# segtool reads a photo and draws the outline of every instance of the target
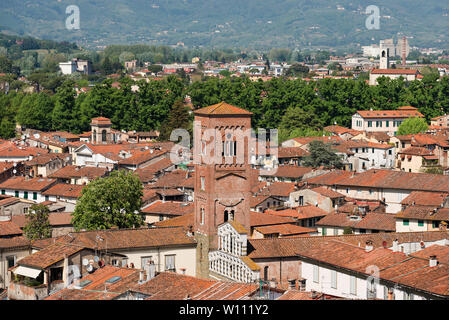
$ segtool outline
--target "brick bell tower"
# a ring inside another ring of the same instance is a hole
[[[194,188],[195,201],[194,216],[194,226],[195,236],[198,244],[196,260],[197,277],[209,278],[209,252],[218,249],[217,227],[224,222],[233,220],[239,223],[249,232],[250,228],[250,207],[249,200],[251,196],[251,172],[248,153],[250,139],[247,134],[251,128],[251,118],[252,112],[221,102],[221,103],[200,109],[195,111],[194,140],[195,181]]]

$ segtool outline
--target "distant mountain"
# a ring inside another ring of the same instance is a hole
[[[98,46],[116,43],[141,43],[174,45],[181,41],[187,46],[243,47],[259,48],[280,47],[353,47],[357,44],[367,45],[382,39],[405,35],[411,37],[410,45],[449,48],[449,4],[441,0],[244,0],[50,0],[9,0],[2,2],[0,13],[0,24],[20,34],[55,40],[75,41],[83,45]],[[67,18],[66,8],[75,3],[80,9],[80,30],[67,30],[64,25]],[[380,7],[380,30],[368,30],[365,25],[367,17],[365,10],[370,4]]]

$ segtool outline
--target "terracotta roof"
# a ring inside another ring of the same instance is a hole
[[[431,220],[434,221],[449,221],[449,208],[436,208],[424,206],[410,206],[395,215],[396,218],[407,219]]]
[[[255,208],[255,207],[263,202],[268,199],[271,198],[274,200],[279,200],[280,202],[280,199],[276,199],[276,198],[270,195],[266,194],[264,195],[260,195],[251,197],[249,203],[250,201],[250,208]]]
[[[418,70],[408,69],[373,69],[371,72],[371,74],[397,74],[412,75],[416,75],[419,73]]]
[[[110,119],[109,118],[101,117],[97,117],[92,119],[91,118],[92,123],[111,123]]]
[[[419,112],[416,108],[410,109],[403,109],[399,108],[396,110],[369,110],[357,111],[358,114],[364,118],[403,118],[418,117],[422,118],[425,116]]]
[[[35,177],[37,178],[28,179],[22,176],[16,176],[12,177],[0,184],[0,189],[6,189],[32,191],[43,191],[51,186],[56,183],[56,179],[43,178]]]
[[[19,248],[28,250],[30,247],[30,241],[24,236],[13,236],[15,237],[0,238],[0,248],[5,249],[15,249],[13,248],[19,249]]]
[[[70,256],[84,249],[84,248],[79,246],[66,243],[65,244],[59,243],[55,243],[43,249],[21,259],[17,263],[18,265],[34,267],[41,269],[44,269],[64,259],[65,255]]]
[[[449,177],[443,175],[419,173],[413,173],[400,171],[386,170],[372,169],[367,171],[339,181],[335,184],[339,186],[367,187],[391,189],[397,189],[417,191],[449,192]]]
[[[68,235],[59,237],[34,241],[33,246],[39,248],[47,247],[54,242],[67,243],[74,244],[88,248],[95,248],[102,250],[106,248],[107,241],[107,250],[116,250],[134,248],[159,247],[164,246],[182,246],[186,245],[191,246],[196,246],[194,239],[188,236],[182,227],[167,227],[159,228],[121,229],[116,229],[101,231],[96,231],[74,232],[70,233],[72,238]],[[98,236],[105,240],[101,242],[97,241]]]
[[[319,185],[332,186],[345,179],[351,176],[353,173],[349,171],[337,170],[335,170],[328,173],[311,178],[310,178],[304,181],[309,185]]]
[[[147,300],[183,300],[188,297],[192,300],[234,300],[247,299],[249,295],[255,293],[259,286],[256,284],[250,284],[202,279],[190,276],[169,272],[164,272],[159,274],[151,280],[146,282],[134,289],[134,291],[152,295]]]
[[[57,159],[63,159],[67,157],[72,157],[68,154],[64,153],[47,153],[49,154],[45,154],[37,156],[32,159],[25,162],[23,163],[30,166],[35,165],[45,165]]]
[[[290,224],[295,222],[294,220],[288,217],[277,216],[265,213],[250,211],[250,223],[251,227],[265,226],[269,225],[286,224]]]
[[[421,156],[430,156],[434,155],[432,151],[426,148],[420,147],[408,147],[410,148],[402,149],[398,154],[410,155]]]
[[[158,215],[162,214],[166,215],[175,216],[183,215],[188,213],[193,212],[194,208],[193,202],[183,202],[167,201],[163,202],[162,200],[158,200],[147,207],[141,210],[143,214],[154,214]]]
[[[182,170],[173,170],[175,171],[168,172],[166,173],[162,176],[153,184],[151,184],[151,187],[156,188],[174,188],[181,187],[182,185],[185,181],[190,175],[188,171]]]
[[[22,235],[23,232],[17,224],[11,221],[0,221],[0,237],[18,235]]]
[[[266,226],[256,227],[255,229],[259,232],[263,234],[278,234],[281,236],[286,236],[290,235],[303,234],[314,233],[317,231],[316,229],[308,228],[291,224],[282,224],[280,225],[276,225]]]
[[[119,164],[126,165],[138,165],[144,163],[162,155],[167,153],[169,151],[165,150],[154,150],[150,149],[144,151],[136,152],[130,157],[119,161]]]
[[[300,137],[294,138],[292,139],[302,145],[306,145],[313,141],[321,141],[324,143],[333,143],[331,144],[338,143],[344,141],[343,139],[337,136],[324,136],[320,137]]]
[[[301,259],[305,258],[312,259],[320,263],[324,263],[354,271],[358,273],[362,273],[368,276],[367,267],[371,265],[376,265],[379,269],[379,278],[385,280],[395,282],[401,285],[406,286],[431,293],[440,296],[449,296],[449,265],[442,263],[434,267],[431,267],[428,260],[407,255],[400,252],[392,252],[391,250],[382,248],[376,248],[368,252],[363,248],[350,245],[333,240],[327,239],[306,251],[302,251],[298,254]]]
[[[323,187],[316,187],[312,189],[311,190],[320,194],[326,197],[333,199],[338,198],[345,197],[343,194],[336,192],[331,189]]]
[[[314,170],[312,169],[314,168],[307,167],[303,167],[288,165],[281,165],[274,169],[273,168],[273,172],[265,173],[264,172],[263,176],[271,176],[275,177],[292,178],[299,179],[303,177],[306,174]]]
[[[317,217],[323,217],[329,214],[325,211],[315,206],[311,205],[304,205],[306,206],[301,206],[293,208],[286,209],[280,210],[271,210],[269,209],[265,211],[266,213],[267,214],[279,216],[290,217],[300,220],[303,219],[307,219]]]
[[[297,190],[296,183],[290,182],[273,182],[269,184],[271,185],[265,187],[260,193],[261,194],[267,195],[271,195],[275,197],[289,197],[290,193],[291,193]],[[266,185],[266,182],[262,184],[259,186],[263,186]]]
[[[192,212],[183,215],[161,221],[156,222],[155,221],[154,226],[161,227],[183,227],[187,229],[194,224],[194,213]]]
[[[154,179],[156,174],[161,172],[170,167],[174,165],[173,164],[169,158],[164,158],[154,163],[144,167],[136,169],[134,172],[139,177],[142,182],[146,183]]]
[[[61,197],[72,198],[79,198],[81,197],[83,188],[87,186],[83,185],[79,185],[71,184],[59,183],[54,185],[42,193],[44,195]]]
[[[367,148],[386,149],[391,149],[395,147],[393,145],[378,143],[371,142],[364,140],[349,140],[351,141],[346,141],[341,143],[340,145],[345,147],[348,148]]]
[[[401,201],[401,204],[405,205],[428,206],[437,207],[442,205],[449,196],[449,193],[436,192],[416,191],[412,191],[408,196]]]
[[[85,177],[91,180],[95,179],[99,177],[104,177],[108,173],[108,169],[99,167],[81,166],[70,165],[60,169],[49,176],[49,177],[54,178],[66,179],[77,178],[81,178]]]
[[[331,125],[323,128],[323,130],[332,133],[339,134],[343,134],[351,131],[353,129],[351,129],[337,125]]]
[[[200,115],[252,115],[252,113],[239,107],[233,106],[224,102],[220,102],[220,103],[199,109],[195,110],[194,113]]]
[[[309,155],[310,153],[300,147],[278,147],[278,159],[285,158],[291,158],[304,157]]]

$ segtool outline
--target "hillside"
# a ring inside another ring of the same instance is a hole
[[[367,45],[380,39],[395,37],[400,33],[413,37],[410,41],[411,45],[447,48],[449,44],[449,35],[445,32],[449,27],[449,5],[439,0],[376,0],[248,0],[244,1],[232,0],[135,0],[131,1],[117,0],[79,0],[75,2],[80,9],[81,19],[81,29],[77,31],[70,31],[65,28],[65,21],[68,16],[65,12],[67,6],[72,5],[75,1],[67,0],[11,0],[1,4],[0,25],[16,32],[41,38],[69,41],[75,41],[82,45],[99,46],[114,43],[130,43],[175,44],[181,40],[186,46],[250,47],[254,48],[319,46],[348,47],[356,44]],[[366,15],[365,10],[367,6],[375,4],[380,8],[381,15],[380,30],[367,30],[365,26]]]

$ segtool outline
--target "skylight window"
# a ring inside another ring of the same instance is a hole
[[[121,277],[115,276],[105,281],[107,283],[112,284],[122,279]]]

